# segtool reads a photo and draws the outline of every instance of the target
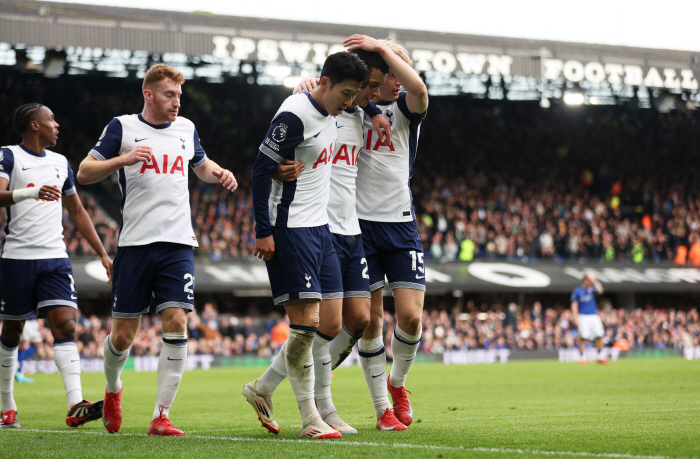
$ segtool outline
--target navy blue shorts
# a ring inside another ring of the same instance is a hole
[[[275,243],[275,253],[273,259],[266,262],[275,306],[289,300],[309,298],[322,299],[337,299],[343,297],[343,287],[338,258],[334,249],[332,235],[327,225],[305,228],[279,228],[273,227],[273,236]]]
[[[155,306],[155,312],[159,314],[165,308],[181,308],[193,311],[194,297],[194,265],[193,248],[187,245],[165,242],[158,242],[140,246],[118,247],[114,263],[112,294],[112,316],[116,318],[137,318],[148,312],[151,305]]]
[[[363,297],[370,298],[368,267],[363,247],[362,235],[349,236],[337,234],[333,234],[333,241],[340,267],[342,278],[344,298],[355,297]]]
[[[371,292],[385,286],[385,275],[391,289],[400,288],[410,288],[425,291],[425,271],[422,245],[415,221],[395,223],[388,223],[359,220],[369,271]]]
[[[71,264],[68,258],[59,258],[55,259],[29,260],[0,259],[0,318],[7,320],[23,320],[35,315],[42,318],[52,309],[65,306],[77,309],[77,294]]]

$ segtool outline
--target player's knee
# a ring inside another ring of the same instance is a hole
[[[119,331],[113,330],[111,334],[111,340],[112,344],[117,350],[121,352],[127,350],[131,345],[134,337],[128,331],[124,330]]]
[[[182,332],[187,331],[187,316],[184,314],[179,314],[173,316],[169,318],[169,324],[168,329],[173,332]]]
[[[356,335],[362,335],[370,324],[370,311],[356,311],[345,320],[345,325],[348,330],[352,333]]]
[[[20,341],[20,339],[24,326],[23,322],[20,321],[6,320],[3,325],[1,334],[2,340],[4,344],[10,347],[14,347],[18,345]]]
[[[76,339],[76,326],[75,319],[71,318],[65,318],[57,323],[53,328],[54,338],[57,339]]]
[[[421,329],[422,319],[420,314],[412,314],[408,316],[403,317],[398,320],[398,324],[401,329],[405,332],[412,335],[416,335],[420,333]]]

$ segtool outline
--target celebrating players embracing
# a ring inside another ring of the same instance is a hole
[[[148,435],[183,436],[183,432],[170,423],[168,416],[184,371],[187,355],[187,312],[194,308],[194,269],[193,248],[198,246],[191,223],[187,171],[187,163],[199,178],[208,183],[220,183],[232,192],[237,188],[237,183],[230,171],[222,169],[205,155],[193,122],[178,116],[184,78],[182,73],[164,64],[156,64],[147,71],[143,84],[144,109],[141,114],[125,115],[113,119],[105,129],[100,139],[81,164],[77,177],[80,183],[96,183],[117,171],[122,195],[122,223],[114,266],[112,301],[113,330],[104,342],[106,389],[103,420],[107,430],[113,434],[119,430],[122,422],[121,397],[123,386],[120,377],[140,323],[141,315],[148,312],[151,302],[162,320],[163,344],[159,360],[156,404]]]
[[[273,416],[271,395],[282,380],[288,376],[301,412],[302,424],[301,436],[311,438],[336,438],[343,435],[322,420],[314,402],[314,362],[312,349],[319,325],[319,300],[323,299],[326,306],[340,311],[344,291],[339,264],[328,225],[328,205],[332,158],[336,142],[336,116],[349,107],[362,86],[366,84],[369,76],[367,66],[354,54],[343,52],[330,55],[324,63],[319,86],[309,93],[293,95],[284,102],[276,114],[253,167],[252,180],[256,222],[256,255],[266,261],[275,304],[283,304],[290,320],[290,334],[281,351],[261,378],[244,386],[243,395],[255,410],[264,427],[276,434],[280,430]],[[305,167],[297,180],[283,183],[273,180],[270,192],[270,175],[284,159],[302,162]]]
[[[18,355],[18,346],[26,319],[34,315],[47,318],[54,338],[53,348],[54,360],[63,379],[69,411],[66,420],[68,426],[77,427],[102,417],[102,401],[94,403],[82,399],[80,359],[76,342],[77,294],[70,264],[63,239],[62,202],[75,226],[99,255],[110,280],[112,276],[112,262],[99,239],[93,225],[76,192],[72,170],[65,157],[45,149],[56,145],[59,125],[49,107],[36,103],[20,106],[14,113],[14,127],[22,137],[22,144],[1,148],[0,153],[0,205],[6,207],[7,225],[0,255],[0,316],[4,321],[0,338],[0,386],[2,419],[0,428],[18,428],[17,407],[12,393]]]
[[[415,358],[420,341],[422,328],[421,322],[425,290],[425,272],[422,246],[414,214],[410,184],[416,154],[421,122],[425,118],[428,105],[428,94],[426,86],[410,65],[409,53],[404,48],[390,40],[381,41],[362,35],[352,35],[344,43],[350,50],[359,49],[378,53],[387,63],[391,70],[376,102],[383,114],[392,124],[392,145],[386,145],[365,119],[365,147],[358,161],[357,196],[357,212],[361,226],[370,279],[372,311],[369,325],[358,345],[361,363],[373,401],[380,429],[381,420],[391,406],[388,401],[387,391],[391,393],[395,416],[406,426],[412,423],[413,413],[405,387],[405,379]],[[382,289],[385,283],[385,275],[394,294],[397,321],[392,340],[393,367],[385,383],[381,377],[386,373],[386,359],[382,337],[383,317]],[[401,93],[402,85],[406,91]]]

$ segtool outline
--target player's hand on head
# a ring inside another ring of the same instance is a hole
[[[356,34],[347,38],[342,44],[350,51],[357,49],[362,49],[366,51],[373,52],[378,52],[383,45],[381,42],[371,37],[364,35]]]
[[[112,284],[113,270],[113,262],[111,258],[107,255],[105,253],[105,255],[101,257],[101,261],[106,271],[108,278],[107,284]]]
[[[237,180],[236,180],[234,175],[228,169],[224,169],[219,171],[212,171],[212,174],[219,179],[219,183],[232,192],[236,190],[238,186]]]
[[[392,132],[391,125],[387,119],[382,115],[380,114],[375,116],[371,119],[375,132],[379,133],[380,136],[383,143],[388,146],[391,146]]]
[[[313,77],[307,77],[300,82],[295,88],[293,93],[296,94],[302,92],[310,92],[319,85],[320,79]]]
[[[130,166],[138,163],[139,162],[148,163],[151,161],[152,153],[152,147],[144,145],[139,145],[128,153],[125,156],[126,165]]]
[[[254,252],[254,256],[261,259],[265,261],[270,261],[274,256],[275,248],[275,244],[273,236],[270,236],[256,239],[256,242]]]
[[[46,201],[56,201],[60,200],[62,195],[60,190],[56,186],[50,185],[43,185],[39,191],[38,199]]]
[[[305,167],[303,162],[299,161],[294,161],[287,159],[283,159],[278,165],[270,176],[277,181],[291,182],[296,180],[304,169]]]

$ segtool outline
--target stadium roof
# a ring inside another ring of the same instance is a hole
[[[359,32],[377,37],[392,36],[410,49],[511,55],[517,58],[539,56],[540,48],[547,48],[553,58],[645,65],[649,66],[700,69],[700,53],[686,51],[664,50],[512,38],[368,27],[215,15],[207,13],[192,13],[25,0],[10,0],[0,3],[0,41],[48,47],[63,46],[99,47],[113,49],[145,49],[156,53],[176,52],[192,55],[203,55],[212,53],[212,37],[217,35],[263,39],[318,42],[336,44],[349,35]]]
[[[521,99],[560,98],[574,86],[595,95],[611,99],[631,96],[630,88],[640,87],[686,94],[699,104],[697,75],[700,70],[700,53],[694,52],[460,34],[217,15],[206,13],[192,13],[25,0],[8,0],[0,3],[0,43],[6,47],[39,46],[48,49],[70,49],[67,61],[72,62],[71,54],[88,49],[138,51],[147,56],[137,71],[141,75],[146,61],[153,63],[152,55],[159,54],[158,59],[169,52],[181,55],[183,66],[190,66],[191,76],[218,78],[223,74],[247,73],[240,63],[265,64],[252,72],[265,73],[266,80],[255,80],[261,84],[282,84],[272,68],[267,75],[268,65],[283,65],[282,71],[294,76],[307,71],[313,74],[329,53],[342,49],[342,40],[351,34],[362,33],[377,37],[393,37],[411,51],[416,69],[425,73],[430,89],[441,88],[447,93],[471,93],[496,98],[508,97],[519,92]],[[492,94],[489,78],[508,77],[507,86]],[[212,64],[219,65],[218,70],[204,69],[195,72],[197,65]],[[122,77],[131,68],[122,64]],[[542,80],[557,84],[542,87]],[[9,65],[0,55],[0,65]]]

